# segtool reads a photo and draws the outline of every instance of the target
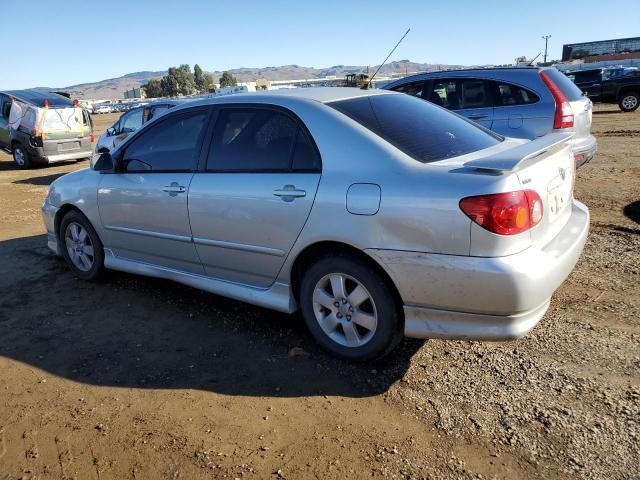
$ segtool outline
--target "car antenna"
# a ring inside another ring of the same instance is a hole
[[[407,29],[407,30],[384,60],[369,80],[369,82],[362,88],[365,89],[371,88],[371,85],[373,80],[382,67],[404,39],[408,34],[410,32],[410,28]]]
[[[531,66],[532,66],[533,62],[540,56],[542,52],[539,52],[538,55],[537,55],[530,61],[528,65]]]

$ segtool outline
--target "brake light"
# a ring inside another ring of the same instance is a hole
[[[545,70],[540,72],[540,76],[554,98],[555,103],[554,124],[553,128],[556,129],[572,128],[574,125],[574,114],[570,104],[567,100],[565,96],[556,84],[552,80]]]
[[[543,205],[540,197],[535,191],[528,190],[468,197],[461,200],[459,204],[462,211],[477,224],[494,233],[502,235],[515,235],[528,230],[536,225],[541,221],[543,214]]]
[[[91,134],[90,137],[90,143],[94,143],[95,142],[95,138],[93,134]]]

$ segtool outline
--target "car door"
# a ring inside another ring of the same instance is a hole
[[[10,112],[12,103],[9,97],[4,95],[0,95],[0,146],[8,146],[10,141],[9,124],[8,126]]]
[[[530,89],[504,81],[489,81],[495,99],[494,114],[492,130],[502,135],[511,137],[533,139],[548,133],[553,122],[553,110],[548,103],[542,103],[539,96]]]
[[[256,105],[252,106],[226,106],[218,111],[206,165],[202,171],[195,174],[189,193],[189,212],[194,242],[207,275],[220,279],[265,288],[273,283],[295,241],[302,229],[311,210],[321,173],[321,163],[319,153],[308,131],[297,117],[287,110]]]
[[[210,110],[203,107],[174,113],[143,131],[113,153],[119,165],[116,172],[102,175],[98,193],[98,201],[101,220],[107,235],[105,246],[119,256],[138,261],[189,272],[204,273],[192,240],[187,206],[188,190],[200,157]]]
[[[475,122],[489,129],[492,128],[494,113],[494,102],[492,93],[489,87],[489,82],[482,79],[461,79],[458,84],[461,91],[461,108],[458,113]]]

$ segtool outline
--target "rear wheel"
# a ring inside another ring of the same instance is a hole
[[[364,361],[378,359],[392,351],[402,338],[402,318],[401,309],[385,279],[371,266],[346,255],[336,254],[323,257],[311,266],[303,276],[300,289],[300,300],[302,313],[306,324],[312,334],[321,346],[336,356],[351,360]]]
[[[26,149],[20,144],[13,145],[13,157],[14,161],[19,168],[24,169],[28,169],[32,167],[33,163],[31,158]]]
[[[99,279],[102,275],[104,270],[104,251],[103,246],[97,234],[88,219],[77,210],[70,210],[63,218],[60,224],[59,231],[59,236],[60,248],[67,263],[74,274],[81,279],[91,281]]]
[[[636,110],[640,105],[640,93],[636,92],[627,92],[622,95],[619,101],[619,108],[624,112],[631,112]]]

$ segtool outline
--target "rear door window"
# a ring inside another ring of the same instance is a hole
[[[169,117],[150,127],[147,131],[141,132],[140,136],[135,137],[125,149],[123,159],[125,171],[130,172],[150,171],[157,172],[193,171],[196,167],[200,152],[200,148],[208,114],[208,110],[200,109],[180,113]]]
[[[489,108],[493,106],[493,102],[491,96],[488,86],[488,81],[477,79],[461,79],[462,93],[462,109]]]
[[[461,108],[461,98],[462,96],[459,82],[452,79],[439,79],[433,81],[432,87],[428,99],[431,102],[450,110],[457,110]]]
[[[494,146],[502,141],[501,137],[469,121],[426,102],[404,95],[380,94],[333,102],[329,105],[362,125],[408,155],[423,163],[429,163],[466,154]]]
[[[497,99],[496,106],[509,106],[533,104],[539,101],[539,97],[533,92],[527,89],[511,84],[500,82],[495,82],[496,94]]]
[[[207,164],[207,170],[223,172],[281,172],[295,170],[319,170],[320,160],[316,148],[304,129],[290,116],[275,109],[261,108],[239,108],[224,108],[220,111],[215,127]]]
[[[425,84],[425,81],[416,82],[400,86],[401,87],[394,88],[394,92],[395,91],[417,97],[422,97]]]

